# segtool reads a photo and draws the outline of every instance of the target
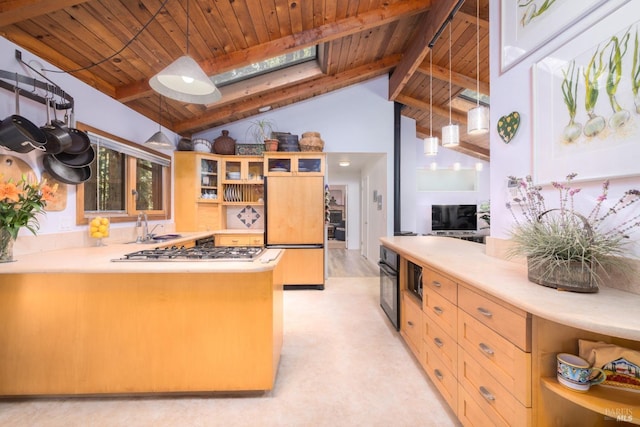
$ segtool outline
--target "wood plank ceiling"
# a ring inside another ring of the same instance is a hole
[[[313,45],[318,46],[318,60],[219,88],[223,96],[221,101],[212,105],[187,104],[163,98],[162,125],[184,136],[258,114],[261,107],[279,108],[385,74],[390,74],[389,99],[403,104],[402,114],[416,120],[418,138],[429,136],[431,120],[434,136],[440,136],[440,129],[449,123],[449,101],[466,88],[475,90],[477,74],[481,92],[489,96],[489,0],[464,0],[457,11],[456,0],[189,0],[189,53],[210,76]],[[0,2],[0,35],[153,120],[158,121],[159,97],[149,86],[148,79],[187,51],[187,0],[14,0]],[[451,115],[454,123],[460,124],[462,142],[457,150],[484,160],[489,160],[489,135],[471,136],[466,134],[466,103],[453,102]],[[455,9],[451,30],[451,93],[449,87],[449,28],[443,31],[431,50],[428,43]],[[476,65],[476,1],[479,5],[479,70]],[[429,103],[429,51],[432,55],[433,109]],[[55,73],[46,72],[49,78],[55,82]]]

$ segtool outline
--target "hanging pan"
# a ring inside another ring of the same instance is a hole
[[[48,154],[43,157],[43,165],[45,170],[56,179],[64,183],[74,185],[82,183],[90,179],[91,175],[91,170],[90,166],[78,167],[70,167],[57,160],[54,155]]]
[[[20,115],[19,108],[19,88],[15,87],[16,109],[16,114],[5,118],[0,125],[0,145],[20,153],[26,153],[36,149],[43,150],[47,140],[46,134],[36,125]]]
[[[78,129],[74,128],[68,123],[62,121],[58,121],[56,116],[55,122],[62,124],[66,126],[71,136],[72,141],[71,146],[64,150],[64,153],[75,155],[76,154],[80,154],[88,151],[91,145],[89,137],[85,132]],[[69,118],[67,114],[65,114],[65,118]],[[55,109],[54,114],[55,116]]]
[[[72,167],[82,167],[90,165],[93,161],[95,157],[95,150],[90,146],[88,150],[83,152],[79,154],[69,154],[68,152],[64,152],[53,155],[56,159],[67,166]]]
[[[61,125],[58,121],[52,121],[50,117],[50,108],[52,103],[55,112],[55,104],[52,98],[51,101],[47,100],[47,123],[43,126],[41,128],[46,135],[47,141],[45,148],[46,153],[55,154],[60,153],[71,146],[72,142],[72,138],[66,126]]]

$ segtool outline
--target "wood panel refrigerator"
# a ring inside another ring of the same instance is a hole
[[[269,248],[285,248],[283,273],[285,289],[324,289],[325,230],[324,221],[324,176],[294,176],[269,176],[265,178],[265,245]]]

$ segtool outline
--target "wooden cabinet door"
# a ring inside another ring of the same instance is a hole
[[[324,248],[318,248],[316,249],[286,249],[282,263],[284,264],[283,271],[283,281],[285,285],[324,285]]]
[[[267,178],[266,191],[266,210],[267,244],[271,245],[286,244],[324,244],[324,177],[271,177]]]

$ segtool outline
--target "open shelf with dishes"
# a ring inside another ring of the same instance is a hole
[[[262,184],[225,184],[223,194],[223,204],[232,205],[243,205],[252,204],[263,205],[264,189]]]

